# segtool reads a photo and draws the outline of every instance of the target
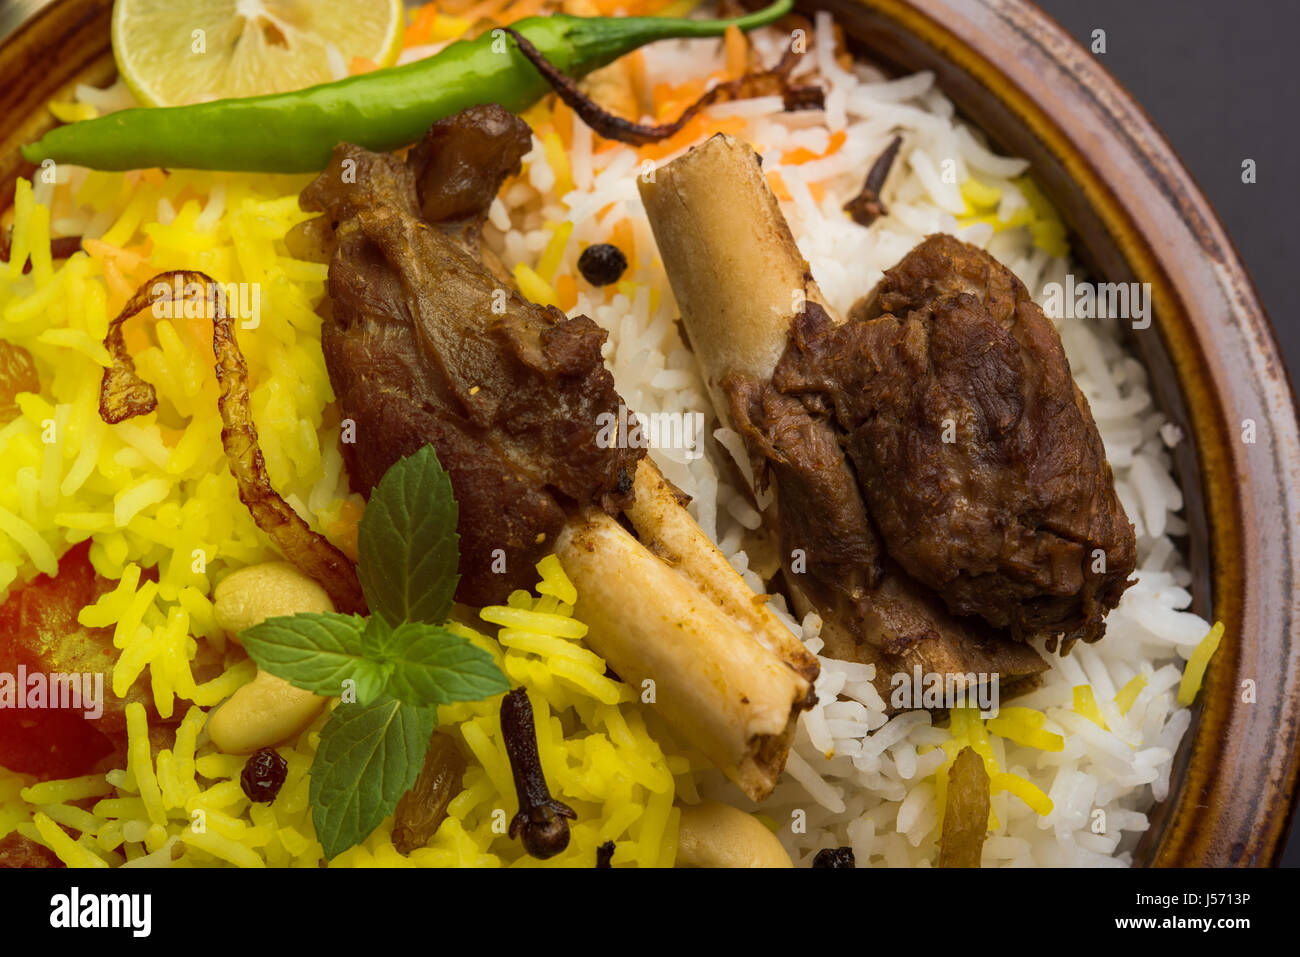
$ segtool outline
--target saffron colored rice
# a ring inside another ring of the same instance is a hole
[[[93,567],[116,586],[78,616],[83,625],[110,628],[119,655],[110,676],[113,695],[143,689],[164,723],[151,730],[143,703],[129,704],[127,760],[106,774],[44,782],[0,768],[0,837],[15,830],[73,866],[320,866],[323,858],[311,824],[307,776],[324,718],[279,749],[289,774],[273,805],[251,805],[238,784],[244,758],[217,752],[204,731],[208,711],[253,677],[256,668],[213,622],[211,587],[239,566],[279,558],[239,501],[220,446],[209,324],[204,318],[135,319],[126,328],[138,371],[158,389],[158,412],[109,427],[97,413],[107,323],[141,282],[166,269],[201,269],[222,283],[258,284],[261,322],[237,334],[249,366],[253,409],[272,482],[306,521],[352,555],[362,501],[349,493],[337,445],[340,423],[318,343],[327,267],[290,257],[283,237],[304,215],[296,200],[308,178],[148,170],[114,175],[64,167],[18,184],[12,211],[13,260],[0,268],[0,336],[34,355],[42,388],[18,396],[18,417],[0,427],[0,594],[56,567],[60,554],[88,538]],[[716,106],[669,143],[640,148],[602,142],[551,97],[526,114],[537,135],[522,171],[493,204],[484,237],[531,299],[590,316],[610,333],[605,356],[627,405],[644,413],[702,413],[709,425],[703,447],[650,450],[665,475],[692,496],[691,512],[757,592],[765,588],[746,550],[761,519],[725,459],[747,468],[737,435],[719,427],[692,358],[675,331],[676,307],[635,189],[636,176],[719,130],[753,142],[819,287],[842,312],[928,232],[947,231],[994,253],[1041,299],[1044,286],[1075,273],[1063,224],[1018,160],[993,154],[926,74],[890,79],[869,64],[838,61],[831,18],[819,13],[797,78],[827,85],[826,110],[785,114],[777,97]],[[802,717],[785,776],[761,812],[799,865],[825,847],[851,845],[859,866],[926,866],[935,859],[949,764],[967,744],[984,758],[993,796],[984,866],[1127,865],[1153,802],[1168,796],[1172,762],[1221,631],[1190,612],[1181,497],[1169,450],[1182,439],[1153,407],[1144,367],[1124,349],[1116,321],[1058,321],[1075,377],[1090,401],[1138,540],[1139,578],[1110,617],[1106,640],[1056,657],[1040,688],[986,721],[973,709],[888,715],[867,666],[822,657],[816,708]],[[544,863],[528,858],[504,830],[516,807],[494,701],[440,708],[440,721],[470,760],[463,787],[430,845],[403,858],[391,844],[391,819],[333,866],[592,866],[597,845],[615,842],[614,866],[671,866],[681,805],[707,796],[759,811],[698,756],[679,748],[653,710],[606,673],[571,612],[577,594],[553,558],[539,564],[539,586],[456,626],[527,690],[536,715],[541,760],[553,792],[578,812],[568,851]],[[638,54],[634,82],[651,119],[668,119],[729,67],[722,41],[659,42]],[[840,211],[895,132],[905,143],[883,197],[890,214],[864,230]],[[620,282],[600,290],[582,282],[575,262],[587,244],[615,242],[630,261]],[[132,105],[121,84],[52,108],[70,118]],[[816,616],[795,622],[778,595],[770,603],[815,653],[822,649]],[[749,37],[763,62],[776,62],[789,35],[768,28]],[[56,266],[50,259],[50,235],[84,235],[84,250]],[[450,37],[435,33],[403,59],[432,54]]]

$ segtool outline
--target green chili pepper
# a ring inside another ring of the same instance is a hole
[[[527,108],[552,89],[504,32],[495,28],[472,40],[454,42],[432,57],[406,65],[291,92],[173,107],[130,109],[56,128],[21,150],[26,159],[37,164],[47,159],[105,170],[157,167],[274,172],[309,172],[323,169],[338,141],[348,141],[376,151],[387,151],[417,141],[435,121],[477,104],[496,103],[516,113]],[[528,18],[511,25],[560,69],[577,79],[650,42],[662,39],[720,36],[732,23],[744,31],[769,24],[790,12],[794,0],[780,0],[759,11],[730,20],[698,20],[671,18],[584,18],[561,14]]]

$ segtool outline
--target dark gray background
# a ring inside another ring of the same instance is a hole
[[[1300,181],[1300,59],[1293,41],[1300,23],[1300,6],[1289,0],[1037,0],[1038,4],[1090,50],[1093,29],[1106,30],[1106,52],[1096,58],[1125,85],[1169,139],[1220,215],[1254,280],[1279,338],[1293,383],[1300,380],[1300,291],[1294,231],[1298,223],[1297,185]],[[1300,867],[1300,831],[1294,825],[1282,864]],[[1251,186],[1241,183],[1241,161],[1247,157],[1257,161],[1257,182]]]

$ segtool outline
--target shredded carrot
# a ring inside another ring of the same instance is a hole
[[[748,63],[748,42],[740,29],[733,24],[727,27],[724,37],[726,68],[727,78],[733,80],[744,76],[747,71]]]
[[[654,108],[656,119],[674,118],[690,105],[699,99],[706,91],[708,79],[696,79],[687,81],[675,86],[665,83],[656,84],[653,91]]]
[[[766,174],[767,181],[775,196],[780,200],[791,202],[792,198],[779,172],[775,171],[771,171]]]
[[[408,47],[426,44],[430,41],[432,30],[438,14],[438,5],[434,3],[427,3],[419,8],[404,35],[403,46]]]
[[[566,151],[572,148],[574,123],[575,119],[573,109],[557,98],[552,113],[553,128],[558,135]]]
[[[625,57],[628,67],[627,71],[632,88],[633,97],[637,105],[639,115],[644,110],[647,99],[646,81],[647,69],[644,52],[641,48]]]
[[[556,278],[555,287],[559,308],[566,312],[572,309],[577,304],[578,289],[576,281],[571,274],[565,273]]]
[[[744,117],[732,116],[715,118],[699,113],[674,135],[664,140],[641,147],[638,152],[641,160],[658,160],[691,146],[697,141],[718,133],[738,135],[744,130],[746,123]]]
[[[349,66],[349,75],[359,75],[375,71],[379,69],[379,65],[369,58],[358,56],[354,56]]]
[[[797,165],[830,156],[839,150],[846,140],[846,134],[842,130],[834,133],[830,138],[827,149],[821,153],[816,153],[806,148],[801,147],[784,153],[781,160],[782,165]]]
[[[668,102],[672,94],[672,86],[665,82],[661,82],[654,85],[651,91],[651,103],[654,114],[657,118],[662,115],[662,110],[665,103]]]
[[[632,268],[632,272],[636,273],[635,251],[635,243],[631,220],[625,217],[614,224],[610,236],[610,242],[622,251]]]
[[[500,14],[508,4],[508,0],[484,0],[466,9],[461,15],[472,22],[476,22],[481,19],[487,19],[498,20]]]
[[[346,499],[340,504],[336,522],[332,524],[330,537],[334,544],[350,558],[355,561],[357,557],[358,525],[364,511],[362,507],[350,499]]]
[[[190,336],[194,341],[198,353],[205,361],[205,367],[216,357],[213,348],[213,325],[211,316],[188,318],[174,319],[173,323],[186,328]]]
[[[519,115],[530,127],[539,138],[553,128],[553,115],[550,105],[551,98],[547,97],[537,102],[523,111]]]
[[[115,258],[108,257],[101,260],[101,264],[108,289],[108,305],[110,313],[116,313],[130,298],[136,288],[123,276],[123,270],[119,267]],[[135,343],[127,342],[132,351],[136,351]]]
[[[516,0],[501,13],[500,22],[507,25],[537,14],[546,0]]]
[[[83,248],[91,258],[98,260],[102,262],[111,259],[122,269],[129,273],[145,268],[148,264],[147,252],[144,256],[135,251],[131,251],[93,238],[84,238],[82,243]]]

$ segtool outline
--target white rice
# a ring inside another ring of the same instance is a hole
[[[1143,365],[1126,352],[1115,320],[1063,320],[1058,323],[1076,380],[1092,404],[1123,503],[1138,533],[1138,580],[1109,617],[1106,639],[1053,661],[1041,687],[1016,703],[1045,711],[1045,730],[1065,736],[1065,750],[1051,754],[991,736],[998,766],[1031,781],[1052,798],[1053,810],[1043,817],[1004,791],[992,799],[999,826],[983,847],[984,866],[1125,866],[1144,829],[1152,803],[1167,796],[1172,759],[1191,716],[1174,701],[1183,663],[1210,625],[1190,612],[1189,573],[1177,537],[1187,531],[1169,452],[1182,435],[1155,410]],[[971,175],[1002,192],[997,211],[1004,220],[1028,202],[1014,182],[1029,164],[992,153],[979,134],[955,119],[953,107],[927,72],[891,80],[867,63],[845,72],[831,57],[829,16],[820,13],[800,78],[821,77],[827,87],[826,111],[783,114],[778,97],[727,104],[713,114],[742,118],[767,171],[778,171],[793,198],[782,207],[820,288],[833,306],[844,312],[927,233],[945,231],[989,250],[1041,298],[1044,284],[1078,272],[1073,263],[1036,247],[1027,228],[995,230],[985,222],[962,228],[955,217],[966,209],[959,186]],[[560,271],[576,274],[576,258],[585,244],[608,241],[613,224],[630,216],[638,255],[628,293],[605,299],[582,291],[571,315],[587,314],[611,333],[605,355],[628,406],[642,412],[702,412],[712,425],[705,457],[691,458],[681,449],[654,449],[651,454],[667,476],[692,497],[691,511],[752,587],[764,590],[741,544],[759,518],[748,493],[733,484],[727,456],[749,470],[739,437],[718,425],[692,357],[673,326],[677,311],[636,192],[637,162],[630,147],[593,154],[590,129],[577,121],[569,163],[576,190],[559,197],[540,142],[526,160],[527,174],[493,207],[487,239],[508,263],[535,264],[550,235],[545,222],[575,223]],[[760,809],[721,779],[706,783],[707,793],[771,817],[796,862],[806,865],[820,848],[850,845],[860,866],[930,866],[936,854],[939,815],[933,783],[948,733],[922,711],[888,717],[866,666],[823,658],[816,709],[802,717],[784,778]],[[645,49],[648,85],[705,76],[724,65],[719,42],[658,43]],[[841,205],[858,191],[865,171],[897,132],[905,142],[884,196],[890,214],[864,229],[842,214]],[[836,154],[798,166],[781,165],[782,154],[799,146],[822,153],[833,132],[847,137]],[[1109,731],[1073,711],[1073,687],[1090,683]],[[770,29],[751,35],[766,62],[776,62],[789,35]],[[1148,684],[1125,715],[1114,703],[1115,692],[1140,673]],[[821,651],[816,615],[801,624],[785,618],[813,651]],[[658,289],[657,308],[650,310],[650,288]],[[824,192],[817,203],[811,183]]]

